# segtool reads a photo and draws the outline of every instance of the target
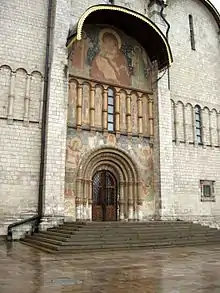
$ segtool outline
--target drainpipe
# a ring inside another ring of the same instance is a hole
[[[51,42],[52,20],[52,13],[53,3],[52,5],[53,0],[48,0],[48,11],[47,26],[46,49],[45,61],[44,76],[43,104],[42,115],[41,143],[40,167],[39,179],[38,200],[38,206],[37,215],[30,218],[13,223],[8,226],[7,233],[7,241],[13,241],[12,232],[12,228],[28,223],[32,223],[32,229],[31,233],[38,231],[42,216],[43,216],[43,206],[44,200],[43,196],[44,186],[44,174],[45,150],[46,131],[47,121],[47,115],[48,101],[49,89],[48,85],[50,66],[50,60]]]
[[[162,0],[160,0],[160,2],[162,6],[160,11],[160,15],[162,19],[163,19],[167,26],[166,35],[167,41],[169,37],[169,31],[171,26],[170,25],[168,21],[167,21],[163,12],[164,12],[165,7],[167,7],[166,1]],[[169,67],[167,71],[168,73],[168,87],[170,91],[170,72]]]
[[[38,202],[38,214],[40,218],[41,219],[43,215],[43,208],[44,198],[43,194],[44,188],[44,173],[45,163],[44,165],[45,159],[45,142],[46,138],[47,116],[48,100],[49,92],[49,88],[48,84],[49,80],[49,74],[51,65],[50,62],[51,40],[52,24],[52,16],[53,0],[49,0],[48,3],[48,12],[47,27],[46,48],[45,65],[44,74],[45,78],[44,83],[43,100],[42,119],[41,143],[41,153],[40,170],[39,181]],[[37,224],[40,224],[40,220],[39,223]]]

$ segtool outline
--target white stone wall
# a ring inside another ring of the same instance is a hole
[[[129,9],[133,10],[142,14],[146,16],[147,16],[149,12],[148,8],[149,0],[115,0],[115,5],[123,6]]]
[[[48,227],[57,223],[64,217],[64,192],[65,170],[66,142],[67,115],[68,89],[67,75],[68,77],[67,63],[68,53],[67,55],[66,41],[69,29],[71,8],[70,1],[66,0],[59,0],[56,4],[54,11],[53,39],[51,45],[53,49],[53,53],[51,57],[51,64],[49,82],[49,95],[47,128],[46,149],[45,169],[44,192],[44,210],[45,218],[42,224],[42,228]]]
[[[171,97],[176,107],[176,125],[173,124],[173,137],[176,141],[173,146],[174,164],[174,187],[175,199],[173,203],[174,215],[180,218],[203,221],[202,219],[210,225],[215,219],[219,213],[220,209],[220,188],[219,175],[220,171],[219,134],[219,118],[220,102],[219,98],[220,92],[220,47],[217,24],[212,15],[205,6],[203,6],[199,0],[188,0],[180,1],[174,0],[169,2],[168,8],[166,9],[167,19],[171,24],[171,28],[169,38],[174,60],[170,71],[171,85]],[[204,146],[194,146],[195,138],[193,137],[194,125],[193,117],[194,107],[197,103],[202,108],[203,132],[203,136]],[[200,201],[201,197],[199,183],[204,179],[216,181],[216,202],[213,203]],[[188,14],[193,15],[194,23],[196,50],[191,49]],[[172,120],[174,123],[174,116]]]
[[[0,16],[0,234],[6,234],[7,225],[22,218],[29,217],[36,213],[37,207],[39,174],[40,154],[40,135],[41,131],[40,126],[41,119],[40,114],[40,110],[42,103],[42,94],[45,54],[46,40],[47,1],[43,0],[36,1],[20,0],[13,0],[9,1],[1,1]]]
[[[166,10],[167,20],[171,23],[171,27],[169,36],[169,40],[173,54],[174,62],[172,65],[170,72],[171,78],[171,89],[172,99],[177,100],[182,100],[185,102],[193,102],[202,103],[208,106],[216,107],[214,106],[219,104],[219,99],[220,85],[219,81],[220,71],[220,55],[219,30],[217,24],[209,10],[198,0],[186,0],[184,1],[175,0],[169,1],[169,5]],[[193,15],[195,36],[196,49],[194,52],[191,48],[189,26],[189,14]]]
[[[171,85],[171,96],[165,85],[166,75],[159,85],[159,109],[161,113],[159,120],[160,126],[159,134],[160,142],[160,148],[162,211],[164,215],[169,214],[190,218],[205,216],[217,215],[220,207],[219,200],[219,192],[220,186],[218,180],[220,170],[219,147],[196,147],[186,142],[172,145],[171,126],[172,113],[169,101],[170,97],[176,104],[179,100],[185,105],[190,102],[193,106],[198,103],[203,108],[207,106],[211,111],[214,107],[219,112],[220,104],[219,100],[220,86],[220,50],[217,24],[208,9],[198,0],[171,0],[166,10],[167,18],[171,24],[170,37],[171,48],[173,52],[174,62],[170,71]],[[2,2],[0,12],[0,151],[0,234],[5,234],[7,226],[11,222],[35,213],[37,205],[40,155],[40,145],[42,94],[46,41],[47,11],[48,1],[11,0]],[[67,51],[65,46],[69,28],[77,22],[81,14],[91,5],[108,3],[107,0],[100,1],[78,0],[56,0],[54,4],[54,21],[53,25],[51,67],[49,82],[49,100],[46,148],[44,201],[46,218],[43,225],[51,225],[64,216],[64,189],[66,132],[67,90]],[[216,180],[216,203],[200,203],[198,184],[200,179]],[[128,1],[116,0],[114,4],[126,7],[147,15],[147,6],[149,2],[144,0]],[[188,14],[192,14],[194,19],[196,46],[196,51],[191,51],[188,18]],[[174,179],[174,194],[173,191],[173,177]]]

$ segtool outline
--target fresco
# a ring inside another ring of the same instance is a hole
[[[109,28],[104,28],[97,26],[85,26],[82,40],[73,43],[70,54],[70,74],[100,81],[103,83],[109,83],[118,84],[127,87],[131,87],[143,89],[150,89],[151,83],[151,64],[147,55],[142,47],[133,39],[127,36],[123,33]]]
[[[77,168],[78,164],[79,164],[80,160],[83,150],[82,142],[81,142],[80,138],[76,137],[72,138],[68,138],[67,141],[66,158],[66,168],[69,169],[73,169]]]
[[[67,140],[67,148],[66,171],[66,186],[65,194],[66,202],[70,203],[76,193],[75,178],[77,169],[82,159],[87,153],[100,147],[104,145],[109,146],[109,145],[123,150],[129,154],[129,155],[138,166],[141,173],[141,180],[142,198],[144,199],[144,203],[145,207],[149,214],[154,214],[154,196],[155,192],[154,187],[154,174],[153,155],[153,151],[149,144],[148,139],[139,139],[138,137],[128,140],[126,136],[120,136],[118,139],[114,134],[110,134],[105,137],[100,133],[96,132],[97,133],[92,134],[88,132],[78,132],[73,129],[68,129]],[[68,212],[73,210],[73,207],[68,207]],[[72,178],[70,181],[70,176]]]

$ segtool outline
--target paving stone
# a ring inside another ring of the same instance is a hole
[[[29,247],[24,246],[18,242],[10,243],[4,243],[3,240],[0,244],[0,293],[10,293],[14,291],[17,293],[29,293],[31,292],[42,293],[74,292],[79,293],[134,293],[186,293],[190,292],[201,293],[219,293],[220,285],[220,280],[219,276],[220,268],[220,246],[215,246],[201,247],[169,248],[156,250],[140,251],[131,251],[83,254],[71,256],[67,255],[61,256],[49,255]]]

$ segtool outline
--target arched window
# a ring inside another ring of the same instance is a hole
[[[200,144],[202,144],[202,125],[201,114],[201,110],[200,106],[196,105],[195,108],[195,116],[196,132],[196,141]]]
[[[115,94],[114,89],[110,88],[108,88],[108,131],[113,131],[111,132],[115,131]]]

